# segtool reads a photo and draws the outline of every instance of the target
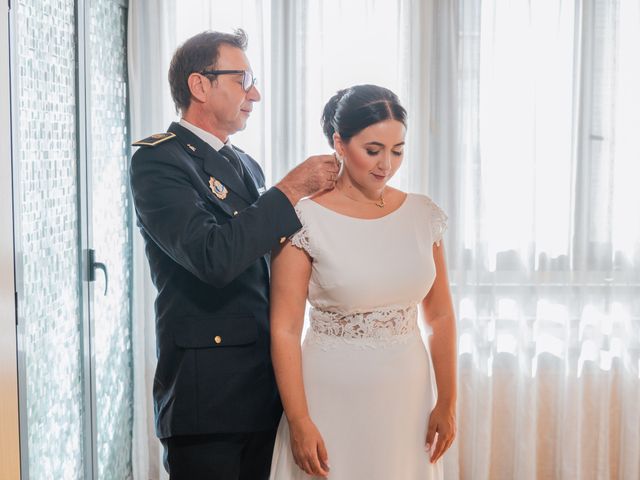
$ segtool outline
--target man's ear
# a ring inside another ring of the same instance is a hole
[[[211,89],[211,82],[204,76],[194,72],[188,77],[187,81],[192,98],[196,101],[203,103],[206,101],[206,95],[210,87]]]

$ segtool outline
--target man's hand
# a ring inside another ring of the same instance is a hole
[[[288,198],[291,204],[295,206],[300,199],[314,194],[321,191],[333,189],[340,169],[340,164],[334,155],[318,155],[310,157],[289,172],[275,187],[281,190]]]

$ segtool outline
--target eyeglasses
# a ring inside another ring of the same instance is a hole
[[[249,92],[254,85],[256,84],[257,80],[250,71],[244,70],[204,70],[198,73],[202,75],[212,75],[235,74],[243,74],[242,87],[245,92]]]

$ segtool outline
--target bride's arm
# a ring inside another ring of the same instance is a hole
[[[427,439],[427,445],[433,446],[434,435],[438,433],[437,443],[432,451],[431,461],[435,463],[450,446],[455,436],[456,426],[455,422],[457,391],[457,354],[456,349],[457,339],[455,317],[449,286],[448,278],[443,246],[433,244],[433,254],[436,270],[436,277],[433,285],[422,303],[424,318],[433,331],[429,341],[436,379],[438,395],[437,403],[430,417]]]
[[[277,382],[285,413],[290,427],[292,451],[297,464],[302,470],[311,475],[328,476],[328,459],[323,440],[309,416],[303,381],[300,343],[309,281],[311,272],[311,260],[305,252],[287,242],[280,250],[272,253],[271,274],[270,315],[271,329],[271,355]]]

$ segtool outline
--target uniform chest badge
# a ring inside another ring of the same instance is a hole
[[[227,197],[228,192],[225,186],[218,180],[213,177],[210,177],[209,184],[211,190],[213,194],[220,199],[223,200]]]

